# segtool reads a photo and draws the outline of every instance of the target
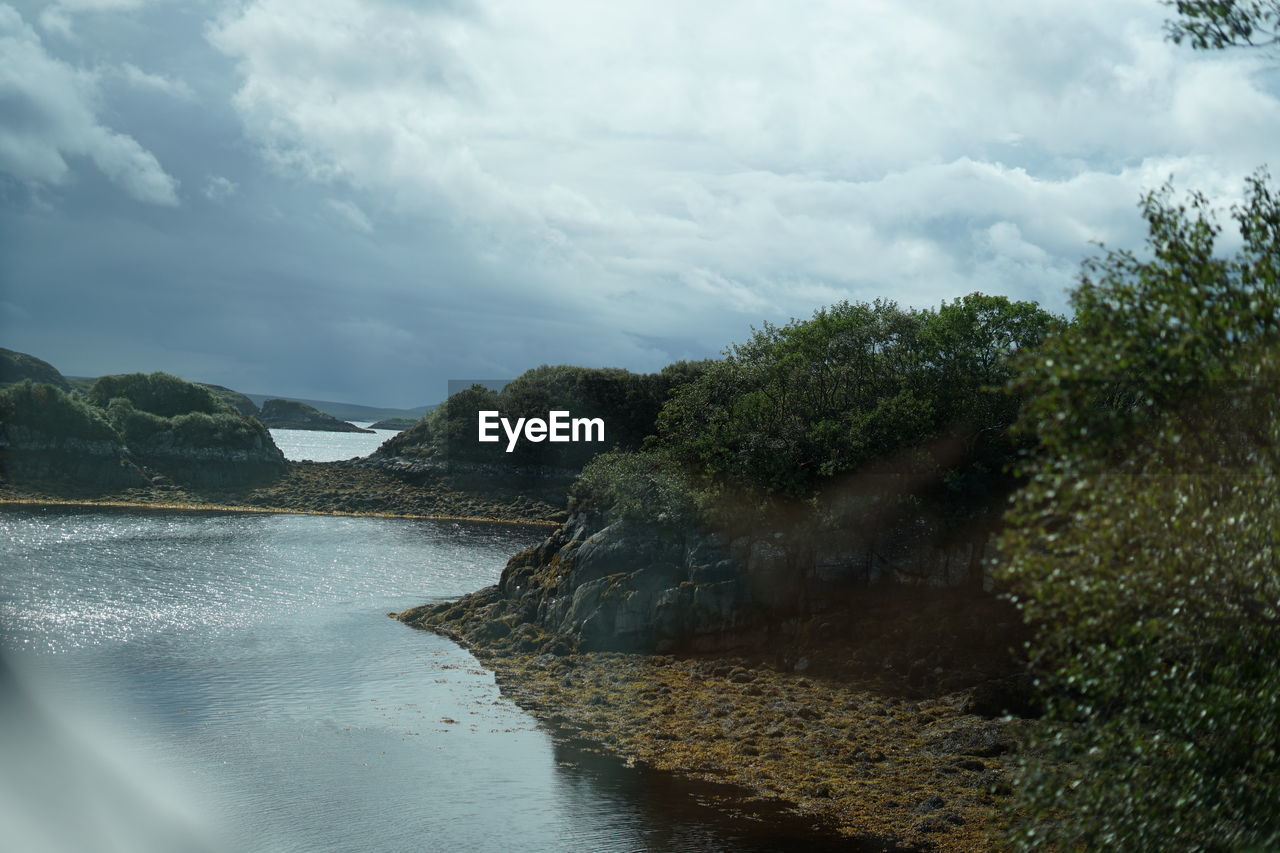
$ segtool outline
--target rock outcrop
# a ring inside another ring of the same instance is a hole
[[[148,480],[123,444],[115,437],[89,437],[48,432],[22,424],[6,423],[0,426],[0,473],[6,481],[21,483],[70,484],[83,487],[107,489],[123,489],[146,485]]]
[[[861,591],[880,585],[980,588],[986,540],[941,543],[927,525],[911,524],[885,528],[871,535],[829,534],[797,542],[778,532],[734,538],[681,525],[608,520],[579,510],[545,541],[510,558],[498,585],[453,602],[417,608],[400,615],[404,621],[429,627],[465,624],[475,636],[463,638],[478,642],[514,636],[531,626],[540,643],[590,650],[665,652],[679,650],[709,651],[757,644],[768,639],[767,626],[846,605]]]
[[[0,392],[0,474],[9,482],[68,484],[93,488],[118,489],[144,484],[146,480],[118,435],[101,412],[52,385],[25,381]]]
[[[95,385],[87,399],[67,394],[55,386],[24,381],[0,392],[0,471],[10,483],[80,492],[107,492],[175,480],[189,487],[220,489],[262,484],[282,475],[288,464],[262,424],[223,407],[203,389],[173,377],[156,374],[151,377],[139,375],[108,378],[109,391],[122,390],[164,412],[166,404],[192,396],[212,411],[186,411],[168,416],[137,408],[128,396],[112,396],[106,409],[93,404]]]
[[[281,399],[270,399],[263,403],[259,418],[268,428],[344,432],[373,433],[373,429],[365,429],[340,420],[305,403]]]
[[[172,427],[156,432],[143,439],[131,439],[128,446],[132,457],[152,479],[158,474],[194,488],[205,489],[227,489],[267,483],[283,474],[287,465],[283,455],[267,434],[259,435],[242,431],[232,440],[195,443],[186,435],[181,422]]]

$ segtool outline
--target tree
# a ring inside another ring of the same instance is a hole
[[[1188,41],[1194,49],[1221,49],[1229,47],[1262,47],[1280,44],[1280,0],[1166,0],[1166,5],[1173,6],[1181,17],[1165,23],[1168,36],[1176,45]]]
[[[1012,840],[1019,849],[1226,850],[1274,849],[1280,838],[1280,673],[1273,664],[1280,651],[1280,308],[1280,207],[1261,173],[1252,179],[1246,203],[1233,210],[1245,244],[1231,258],[1214,255],[1216,226],[1202,197],[1174,205],[1168,187],[1144,197],[1151,258],[1114,250],[1088,266],[1072,299],[1077,317],[1030,358],[1014,387],[1030,395],[1021,426],[1041,438],[1041,452],[1024,467],[1029,484],[1017,494],[998,547],[1004,560],[998,572],[1037,633],[1030,649],[1045,700],[1045,729],[1029,750],[1016,789],[1017,812],[1026,817]]]

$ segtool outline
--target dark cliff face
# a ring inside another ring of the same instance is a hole
[[[106,411],[65,393],[54,386],[25,382],[0,392],[0,462],[5,479],[30,485],[105,491],[146,485],[160,474],[197,488],[226,488],[260,483],[282,474],[288,464],[264,427],[256,421],[221,409],[212,414],[197,411],[166,417],[137,409],[127,398],[113,399]]]
[[[18,482],[73,484],[109,488],[125,488],[146,483],[118,434],[100,411],[54,386],[25,381],[0,392],[0,471],[7,480]]]
[[[176,481],[199,488],[232,488],[269,482],[282,474],[287,466],[283,454],[270,439],[264,428],[258,427],[259,435],[245,429],[233,439],[206,442],[194,441],[182,424],[178,424],[129,443],[133,458],[148,472],[160,473]]]
[[[939,545],[920,525],[886,528],[871,536],[839,533],[794,540],[779,532],[733,538],[691,527],[621,520],[610,523],[598,515],[579,511],[542,543],[510,558],[497,587],[458,602],[419,608],[401,615],[407,621],[427,626],[466,622],[478,642],[516,635],[524,625],[581,649],[658,652],[681,650],[707,651],[755,645],[768,640],[767,626],[849,605],[859,593],[873,586],[975,587],[981,584],[985,539]]]
[[[268,428],[345,432],[371,433],[375,430],[362,428],[338,419],[305,403],[280,399],[271,399],[264,402],[259,417]]]
[[[9,481],[38,484],[66,484],[107,489],[120,489],[146,485],[148,481],[122,443],[112,438],[92,438],[51,434],[20,424],[4,424],[0,431],[0,474]]]

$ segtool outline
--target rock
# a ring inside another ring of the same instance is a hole
[[[945,802],[941,796],[935,794],[927,798],[921,802],[915,807],[914,812],[918,814],[926,814],[940,809],[945,806]]]
[[[914,824],[912,829],[921,833],[935,833],[948,831],[955,826],[963,825],[965,821],[961,816],[953,812],[942,815],[932,815],[924,818]]]
[[[1000,723],[992,721],[981,724],[971,725],[933,734],[929,737],[926,749],[936,755],[955,755],[981,757],[993,757],[1016,751],[1016,741],[1006,733]]]

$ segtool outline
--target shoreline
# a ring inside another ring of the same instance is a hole
[[[559,522],[537,519],[515,519],[490,517],[397,513],[383,512],[330,510],[315,510],[235,504],[164,503],[136,501],[42,498],[16,498],[0,497],[0,506],[56,507],[138,509],[179,512],[214,512],[248,514],[277,514],[443,521],[545,527],[554,528],[559,526]]]
[[[156,509],[181,512],[208,511],[278,514],[296,514],[489,523],[554,528],[564,517],[563,507],[544,497],[506,488],[502,482],[479,480],[460,484],[444,474],[404,477],[348,462],[320,462],[291,461],[282,476],[258,485],[216,488],[196,488],[160,478],[149,484],[125,489],[97,490],[69,484],[48,483],[36,485],[0,480],[0,505],[30,505]]]
[[[827,828],[833,839],[845,839],[856,849],[969,852],[996,850],[1007,821],[1008,778],[1030,720],[975,713],[975,690],[912,691],[890,674],[822,664],[846,659],[850,647],[842,641],[814,642],[761,654],[743,650],[681,655],[555,650],[553,638],[520,631],[516,643],[477,634],[466,615],[421,619],[423,607],[389,615],[413,627],[433,631],[467,649],[494,677],[502,692],[561,737],[631,765],[672,773],[685,778],[728,785],[743,793],[725,805],[767,804]]]

